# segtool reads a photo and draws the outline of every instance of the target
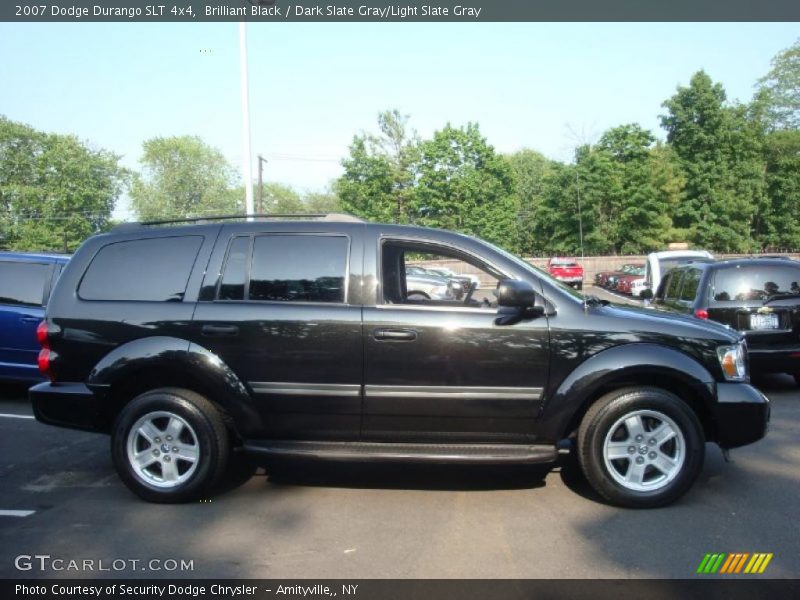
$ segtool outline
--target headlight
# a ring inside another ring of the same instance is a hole
[[[430,295],[436,299],[445,299],[448,295],[448,285],[442,285],[440,286],[435,286],[430,289]]]
[[[745,379],[747,375],[746,360],[746,352],[744,343],[740,343],[732,346],[722,346],[717,348],[718,358],[725,378],[730,381],[741,381]]]

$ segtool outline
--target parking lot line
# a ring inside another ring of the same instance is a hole
[[[32,515],[37,511],[31,510],[0,510],[0,517],[8,516],[9,517],[26,517]]]
[[[29,419],[34,419],[36,418],[32,415],[18,415],[14,414],[0,413],[0,418],[8,418]]]

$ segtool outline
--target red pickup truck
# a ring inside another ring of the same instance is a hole
[[[574,287],[578,290],[582,290],[584,272],[583,267],[576,262],[574,258],[554,257],[548,260],[547,268],[549,272],[553,277],[566,284]]]

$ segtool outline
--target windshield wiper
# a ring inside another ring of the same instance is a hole
[[[610,305],[610,301],[604,299],[600,299],[599,297],[590,294],[584,296],[584,301],[586,305],[597,306],[606,306]]]
[[[800,293],[789,293],[787,294],[774,294],[769,296],[764,300],[763,304],[765,305],[775,300],[792,299],[796,299],[800,298]]]

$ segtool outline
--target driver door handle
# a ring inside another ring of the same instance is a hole
[[[203,325],[201,331],[204,336],[216,337],[235,336],[239,334],[239,329],[237,326],[227,325],[220,325],[206,324],[208,325]]]
[[[384,329],[380,328],[373,331],[373,338],[379,341],[414,341],[417,337],[417,332],[413,330],[403,329]]]

